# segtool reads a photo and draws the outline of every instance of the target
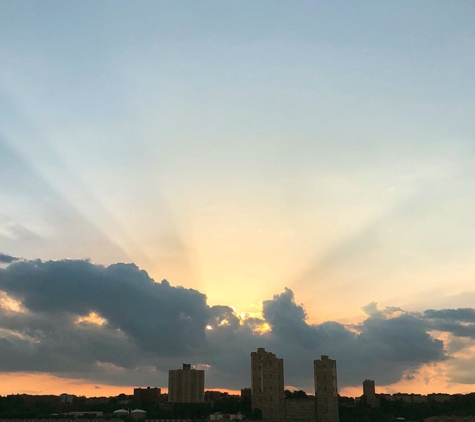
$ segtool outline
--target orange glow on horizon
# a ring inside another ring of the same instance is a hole
[[[412,377],[404,377],[396,383],[382,386],[375,380],[376,394],[412,393],[425,395],[433,393],[462,394],[473,393],[473,384],[465,384],[455,383],[450,380],[447,375],[450,371],[450,364],[446,362],[424,365],[414,373],[408,374]],[[363,394],[362,384],[363,379],[360,386],[351,386],[345,387],[339,390],[340,396],[359,397]]]
[[[4,373],[0,374],[0,395],[19,394],[44,395],[59,395],[63,393],[73,394],[79,396],[93,397],[106,396],[116,396],[122,393],[129,394],[133,394],[133,388],[137,386],[116,386],[97,383],[92,383],[86,380],[62,378],[43,373],[25,373]]]
[[[92,397],[104,397],[116,396],[122,393],[129,395],[133,395],[133,389],[140,387],[145,388],[148,386],[140,385],[127,385],[119,386],[96,383],[92,383],[86,380],[62,378],[43,373],[4,373],[0,375],[0,396],[15,394],[46,395],[58,395],[65,393],[81,396]],[[240,390],[227,389],[221,388],[206,388],[205,391],[219,391],[234,395],[240,395]],[[168,393],[168,387],[160,387],[163,394]]]

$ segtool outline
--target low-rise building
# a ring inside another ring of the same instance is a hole
[[[428,401],[437,402],[443,402],[448,401],[451,399],[451,395],[449,394],[437,393],[427,394],[427,399]]]
[[[240,413],[234,414],[223,414],[219,412],[215,413],[210,415],[210,421],[228,420],[230,421],[243,420],[245,416],[244,415]]]
[[[134,388],[134,400],[138,402],[156,403],[160,403],[161,393],[161,389],[157,387],[148,387],[146,388]]]
[[[434,416],[424,419],[424,422],[475,422],[475,417],[473,416],[449,416],[443,415],[445,416]]]
[[[316,406],[315,397],[308,397],[310,398],[289,399],[285,399],[285,421],[316,422]]]

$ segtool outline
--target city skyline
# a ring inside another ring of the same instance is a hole
[[[336,0],[184,1],[115,0],[68,2],[7,1],[0,2],[0,392],[116,392],[139,385],[167,385],[167,371],[189,361],[205,372],[210,388],[236,390],[247,386],[239,368],[246,368],[247,352],[263,346],[285,360],[287,387],[312,391],[313,379],[306,363],[324,354],[338,361],[339,386],[344,395],[353,395],[366,377],[375,381],[379,392],[475,392],[475,187],[475,78],[475,3],[464,0],[402,0],[394,2]]]

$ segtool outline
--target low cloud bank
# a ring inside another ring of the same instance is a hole
[[[432,331],[446,331],[455,336],[475,338],[475,309],[429,310],[422,313],[410,313],[397,308],[378,309],[375,303],[363,307],[367,317],[360,325],[346,326],[332,320],[316,325],[307,323],[304,306],[295,303],[293,292],[288,289],[263,302],[262,318],[241,319],[229,306],[208,306],[205,295],[195,290],[171,286],[165,279],[158,284],[134,264],[116,264],[105,267],[84,260],[28,261],[0,254],[0,261],[9,265],[0,268],[0,347],[0,371],[35,371],[70,377],[83,378],[99,383],[138,385],[166,385],[168,369],[179,368],[184,361],[207,367],[206,387],[241,388],[249,385],[249,353],[259,347],[265,347],[284,359],[286,384],[309,387],[313,384],[313,360],[325,353],[338,361],[339,387],[359,385],[364,378],[377,379],[379,385],[392,384],[424,364],[441,362],[448,358],[443,342],[431,336]]]

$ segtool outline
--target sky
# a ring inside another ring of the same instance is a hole
[[[284,358],[286,386],[312,392],[312,361],[324,353],[337,360],[339,393],[360,396],[363,379],[375,379],[377,392],[475,392],[475,269],[472,262],[475,250],[475,4],[471,1],[266,1],[121,1],[42,2],[5,0],[0,7],[0,394],[24,392],[105,395],[131,391],[132,386],[167,386],[167,372],[186,362],[206,370],[206,388],[237,390],[250,385],[250,352],[262,346]]]

